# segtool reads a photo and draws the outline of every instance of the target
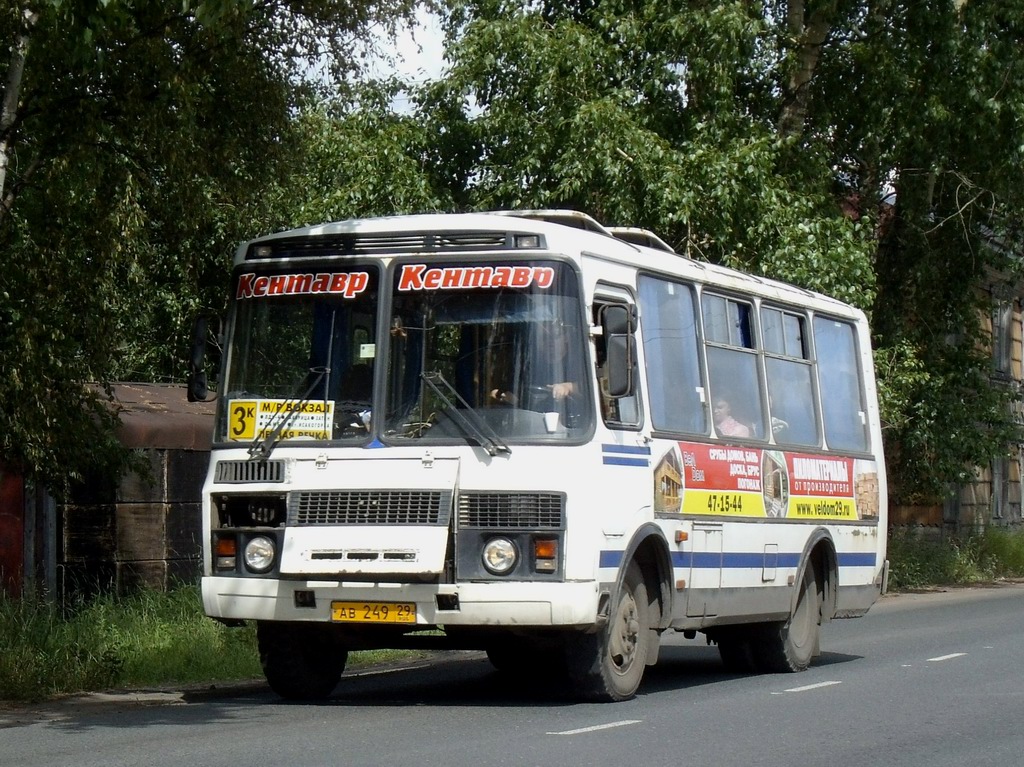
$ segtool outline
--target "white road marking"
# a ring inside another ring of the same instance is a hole
[[[623,720],[621,721],[571,730],[558,732],[548,732],[547,735],[556,735],[565,736],[582,734],[625,726],[639,723],[643,720]]]
[[[965,656],[968,654],[961,652],[959,653],[953,653],[941,656],[939,656],[927,659],[927,662],[940,662]]]
[[[779,695],[787,693],[795,693],[808,691],[837,685],[841,684],[841,681],[827,681],[789,689],[780,692],[772,692],[771,695]]]

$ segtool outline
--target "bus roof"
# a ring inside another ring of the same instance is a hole
[[[473,233],[543,234],[549,250],[583,259],[594,258],[730,289],[783,300],[810,300],[823,308],[846,315],[861,314],[859,310],[826,295],[787,283],[704,261],[697,261],[674,251],[652,232],[630,227],[605,227],[586,214],[569,210],[525,210],[446,214],[418,214],[344,220],[278,232],[242,244],[236,252],[235,265],[246,261],[250,248],[285,240],[299,240],[308,238],[343,239],[347,236],[370,238],[374,245],[360,252],[365,255],[386,255],[390,245],[401,243],[400,254],[415,252],[416,241],[412,234],[461,233],[465,241],[481,251],[496,247],[484,237],[472,237]]]

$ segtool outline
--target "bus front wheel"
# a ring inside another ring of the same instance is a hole
[[[613,609],[606,624],[597,633],[575,636],[568,643],[567,662],[570,678],[577,692],[585,699],[606,702],[626,700],[634,696],[641,682],[649,652],[649,619],[650,609],[644,578],[635,562],[627,570]]]
[[[347,663],[347,651],[337,643],[324,626],[317,624],[295,624],[272,622],[259,622],[257,626],[257,637],[261,664],[268,684],[275,693],[288,700],[321,700],[327,698],[337,685]]]

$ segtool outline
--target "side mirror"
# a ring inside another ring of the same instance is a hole
[[[633,377],[636,355],[635,339],[633,335],[635,328],[635,315],[631,307],[623,305],[610,305],[603,308],[601,315],[601,321],[605,346],[606,369],[608,396],[615,398],[630,396],[635,393],[635,382]]]
[[[209,328],[209,320],[204,317],[197,317],[193,325],[192,342],[188,367],[187,390],[187,398],[189,402],[197,402],[206,401],[209,395],[208,379],[205,370],[205,363],[207,335]]]

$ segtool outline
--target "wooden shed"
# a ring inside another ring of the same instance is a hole
[[[184,386],[124,383],[112,386],[116,405],[120,410],[119,440],[138,454],[142,468],[119,478],[93,478],[73,489],[67,502],[56,506],[57,587],[65,595],[114,589],[118,593],[141,586],[164,589],[178,581],[192,582],[198,580],[201,557],[201,492],[209,460],[215,405],[211,403],[188,403]]]

